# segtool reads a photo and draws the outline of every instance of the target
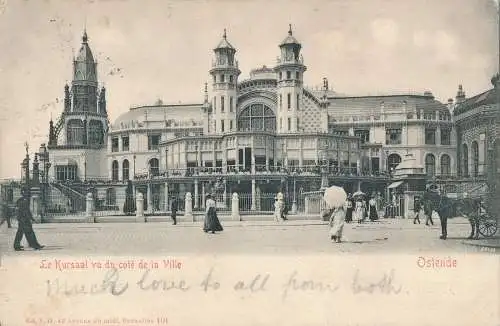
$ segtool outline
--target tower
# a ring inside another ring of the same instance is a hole
[[[58,139],[61,132],[63,132],[65,145],[74,146],[89,146],[95,148],[101,148],[105,147],[105,135],[108,124],[108,117],[106,107],[106,91],[104,87],[98,90],[97,68],[97,62],[94,60],[92,52],[89,46],[87,33],[85,30],[82,37],[82,43],[79,51],[77,57],[73,59],[73,79],[71,83],[71,88],[66,84],[64,88],[64,109],[60,118],[55,127],[52,121],[50,123],[52,131],[50,134],[49,145],[53,146],[57,146]]]
[[[209,129],[209,133],[222,133],[237,130],[236,114],[237,88],[238,77],[241,72],[238,67],[238,63],[235,59],[236,50],[227,40],[226,30],[224,28],[223,38],[214,50],[215,56],[210,73],[212,77],[213,84],[212,113],[212,123]]]
[[[277,75],[277,91],[278,103],[276,115],[277,121],[277,127],[276,129],[278,133],[295,133],[299,131],[299,111],[301,108],[303,85],[303,74],[306,70],[306,66],[303,63],[303,59],[300,53],[301,45],[293,36],[291,24],[290,25],[288,35],[279,46],[281,51],[275,71]]]

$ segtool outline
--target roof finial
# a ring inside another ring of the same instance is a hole
[[[292,35],[292,24],[289,24],[289,29],[288,33],[291,37]]]
[[[227,37],[226,28],[224,28],[223,37],[225,40]]]
[[[83,43],[87,43],[88,39],[87,32],[86,33],[86,29],[85,27],[82,39]]]

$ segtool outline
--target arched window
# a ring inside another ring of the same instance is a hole
[[[152,176],[158,176],[159,174],[159,160],[156,158],[152,158],[149,162],[149,174]]]
[[[441,163],[440,161],[441,167],[441,175],[450,175],[451,171],[451,159],[449,155],[445,154],[441,156]]]
[[[106,191],[106,205],[108,206],[112,206],[116,205],[116,192],[114,188],[108,188]]]
[[[89,145],[102,145],[104,142],[104,131],[103,126],[101,122],[96,120],[91,120],[89,124]]]
[[[427,154],[425,158],[425,169],[427,176],[431,177],[435,175],[435,167],[436,169],[435,162],[435,156],[432,154]]]
[[[122,164],[122,177],[123,181],[128,181],[130,177],[129,172],[129,161],[126,159],[125,159]]]
[[[477,177],[479,173],[479,150],[478,143],[475,141],[473,141],[471,145],[472,157],[473,166],[472,167],[472,175],[475,177]]]
[[[469,175],[468,162],[468,146],[465,144],[463,144],[462,147],[462,172],[463,176],[467,176]]]
[[[77,119],[73,119],[68,122],[67,127],[67,144],[70,145],[80,145],[84,144],[85,132],[84,124],[82,120]]]
[[[112,181],[118,181],[119,179],[119,166],[118,161],[114,160],[112,163]]]
[[[272,110],[268,107],[262,104],[252,104],[242,110],[239,116],[238,123],[238,131],[274,131],[276,128],[276,118]]]
[[[394,154],[389,155],[387,161],[389,171],[393,171],[401,162],[401,158],[398,154],[392,153]]]

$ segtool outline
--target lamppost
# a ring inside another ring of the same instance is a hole
[[[295,171],[292,172],[293,180],[293,200],[291,210],[293,215],[297,213],[297,206],[296,189],[296,176],[297,172]]]
[[[136,175],[136,156],[134,153],[133,158],[133,178],[135,181]]]
[[[29,148],[29,146],[27,142],[25,142],[24,146],[25,144],[26,155],[21,164],[21,182],[25,184],[25,186],[29,187],[30,186],[29,165],[29,161],[30,161],[28,152]]]
[[[40,172],[41,176],[41,192],[42,206],[41,213],[42,223],[48,209],[48,198],[49,181],[48,172],[51,165],[49,161],[49,153],[45,144],[41,144],[38,155],[40,159],[40,163],[42,164],[42,168]]]
[[[328,172],[328,145],[326,142],[323,147],[323,149],[321,153],[321,186],[320,190],[324,190],[329,187]]]

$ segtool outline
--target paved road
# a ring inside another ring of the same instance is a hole
[[[29,255],[90,253],[95,254],[137,254],[192,253],[207,254],[211,253],[226,254],[281,254],[336,253],[340,254],[385,253],[393,253],[397,254],[423,252],[481,252],[480,247],[467,245],[464,241],[469,232],[469,225],[466,219],[456,218],[449,221],[449,239],[445,241],[439,239],[440,231],[439,223],[429,227],[424,224],[414,225],[411,220],[401,219],[383,219],[379,222],[362,224],[346,224],[344,231],[344,242],[340,244],[331,243],[328,236],[328,227],[324,222],[314,221],[290,221],[278,225],[272,222],[223,222],[225,230],[218,234],[207,234],[201,231],[201,223],[186,222],[175,226],[165,222],[147,223],[44,224],[35,226],[38,240],[47,247],[40,252],[29,250],[22,252],[14,252],[12,248],[15,229],[6,230],[4,225],[0,232],[3,255]]]

